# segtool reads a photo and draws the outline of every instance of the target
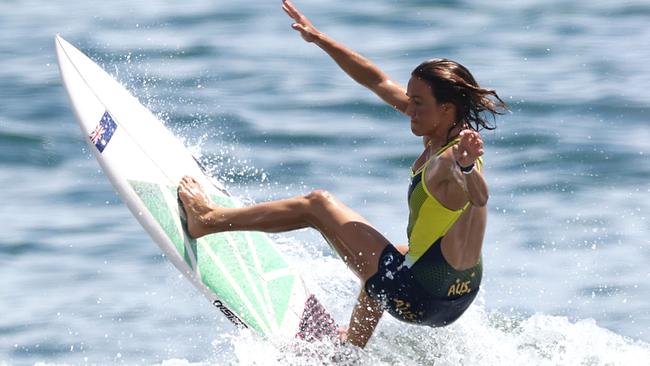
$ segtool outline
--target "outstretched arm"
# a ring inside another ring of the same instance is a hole
[[[344,71],[354,80],[372,91],[388,104],[400,111],[405,113],[408,102],[405,89],[393,80],[380,69],[366,58],[331,38],[314,27],[307,17],[302,14],[289,0],[283,0],[283,10],[296,22],[292,24],[292,28],[299,32],[305,41],[316,44],[328,54],[339,66]]]

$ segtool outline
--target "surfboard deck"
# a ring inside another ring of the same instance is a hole
[[[152,112],[145,107],[119,83],[88,57],[57,34],[55,41],[60,73],[79,125],[92,153],[122,200],[172,264],[237,327],[250,329],[263,337],[295,337],[308,340],[336,337],[337,327],[332,317],[308,290],[299,274],[283,257],[273,242],[266,234],[258,232],[231,232],[208,235],[197,240],[190,238],[184,229],[177,191],[179,180],[185,175],[191,175],[200,182],[214,202],[225,207],[241,207],[241,202],[229,194],[223,184],[205,174],[195,158]]]

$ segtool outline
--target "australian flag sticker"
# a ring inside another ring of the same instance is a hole
[[[90,141],[94,144],[101,154],[103,152],[113,135],[117,127],[117,125],[107,110],[102,117],[99,123],[94,130],[89,136]]]

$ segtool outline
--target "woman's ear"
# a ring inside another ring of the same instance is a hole
[[[445,102],[447,103],[443,103],[442,107],[445,112],[451,112],[455,113],[455,106],[453,103]]]

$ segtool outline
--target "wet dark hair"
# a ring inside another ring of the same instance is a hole
[[[422,63],[412,71],[411,76],[416,77],[426,82],[431,88],[434,96],[439,103],[453,103],[456,107],[456,121],[449,130],[449,134],[460,123],[466,124],[468,128],[478,131],[483,129],[492,130],[496,128],[495,124],[491,124],[487,117],[494,121],[496,116],[504,113],[508,108],[494,90],[480,87],[468,69],[454,61],[446,59],[432,59]]]

